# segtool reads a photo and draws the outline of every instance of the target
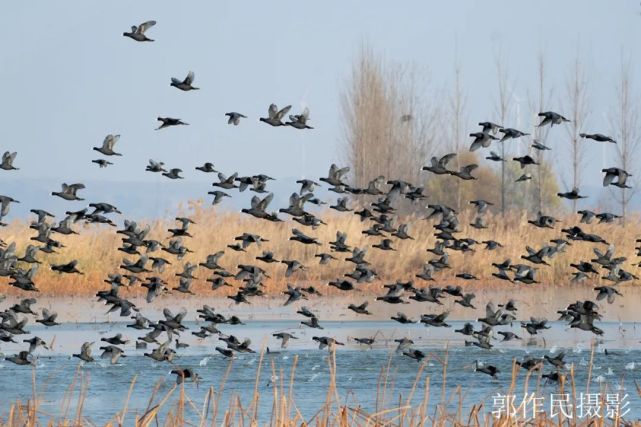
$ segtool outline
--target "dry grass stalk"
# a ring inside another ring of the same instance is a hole
[[[255,259],[264,250],[272,250],[278,259],[297,259],[307,267],[307,271],[298,273],[290,278],[285,278],[285,266],[279,263],[264,267],[272,278],[264,280],[266,294],[279,295],[290,281],[320,285],[324,295],[338,295],[342,292],[324,285],[352,270],[353,264],[337,261],[321,267],[314,255],[321,251],[330,251],[324,245],[335,238],[336,231],[347,232],[349,244],[354,247],[367,247],[381,239],[362,235],[363,225],[355,215],[324,211],[320,215],[328,225],[307,232],[325,244],[318,248],[290,242],[291,229],[299,224],[287,221],[278,225],[255,220],[236,213],[221,213],[213,209],[195,205],[190,215],[198,223],[193,226],[194,239],[185,239],[184,244],[194,252],[178,262],[173,260],[163,273],[156,274],[169,282],[171,288],[177,285],[176,273],[181,271],[184,262],[201,263],[207,255],[223,249],[243,232],[256,233],[269,240],[260,247],[250,246],[245,254],[227,250],[220,263],[234,273],[238,264],[255,264],[260,262]],[[524,214],[505,217],[488,217],[489,229],[477,230],[468,225],[473,217],[469,212],[461,215],[461,236],[468,236],[480,241],[491,239],[501,242],[505,247],[494,251],[483,250],[480,244],[474,253],[453,253],[450,257],[451,268],[436,274],[437,280],[469,286],[469,282],[453,277],[457,271],[465,271],[481,278],[475,285],[486,287],[504,284],[493,277],[491,263],[509,258],[516,262],[524,254],[526,244],[535,248],[548,244],[550,239],[561,237],[560,229],[575,225],[576,217],[563,218],[554,229],[538,229],[527,223],[528,217]],[[120,241],[111,228],[93,227],[82,230],[80,235],[59,237],[66,247],[57,254],[39,254],[39,258],[46,264],[67,262],[76,258],[84,275],[60,275],[43,266],[34,278],[41,295],[62,296],[90,296],[107,286],[103,281],[109,273],[117,272],[123,257],[118,249]],[[414,276],[431,257],[425,250],[435,244],[433,222],[414,216],[406,216],[399,220],[410,225],[410,234],[416,239],[397,242],[397,250],[391,256],[385,251],[370,249],[366,257],[380,277],[370,284],[359,285],[366,292],[380,292],[379,284],[403,280],[417,280]],[[573,271],[568,264],[580,259],[592,259],[594,244],[576,242],[565,251],[549,260],[551,266],[539,269],[536,279],[544,284],[557,286],[568,284]],[[634,253],[634,237],[641,225],[639,218],[628,217],[625,228],[616,224],[582,225],[584,231],[598,234],[617,244],[617,254]],[[19,253],[24,250],[33,234],[26,223],[14,222],[5,231],[5,241],[17,243]],[[208,271],[200,270],[192,289],[199,295],[228,295],[236,291],[231,288],[211,291],[206,281]],[[174,224],[155,220],[149,237],[167,242],[166,230]],[[124,296],[141,295],[143,290],[140,286],[122,290]],[[11,294],[26,295],[22,290],[3,286]],[[637,266],[623,266],[634,273]],[[522,240],[524,235],[532,235],[532,239]],[[595,281],[590,279],[586,283],[591,286]],[[1,278],[0,284],[6,283],[7,279]]]

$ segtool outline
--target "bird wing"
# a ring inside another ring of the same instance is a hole
[[[185,84],[191,85],[193,82],[195,77],[195,73],[193,71],[189,71],[184,81]]]
[[[133,32],[136,32],[140,34],[144,34],[147,30],[157,24],[155,20],[151,20],[143,23],[138,26],[136,30],[133,29],[136,27],[132,27]]]
[[[486,317],[490,318],[494,316],[496,311],[493,303],[491,302],[489,302],[486,306]]]
[[[292,193],[289,199],[289,202],[290,206],[300,206],[299,202],[300,198],[297,193]]]
[[[259,203],[260,209],[265,210],[271,202],[273,199],[274,195],[273,193],[269,193],[266,197],[259,201],[261,202]]]
[[[106,136],[103,142],[103,148],[110,149],[108,150],[113,150],[113,147],[120,137],[120,135],[111,135],[111,134]]]
[[[93,344],[93,342],[86,342],[82,344],[81,349],[81,354],[83,354],[87,356],[90,356],[92,351],[91,348],[91,347]]]
[[[617,175],[612,173],[608,171],[605,175],[603,181],[603,185],[604,187],[608,186],[612,183],[614,179]]]
[[[337,170],[336,169],[336,174],[339,179],[343,177],[342,176],[346,174],[350,171],[350,167],[344,167]]]
[[[276,117],[278,113],[278,108],[275,104],[271,103],[268,109],[268,117],[271,119],[277,118]]]
[[[456,153],[449,153],[442,157],[441,158],[439,161],[439,165],[445,167],[449,161],[451,161],[455,156],[456,158]]]
[[[287,113],[291,109],[291,105],[288,105],[277,112],[274,118],[281,120]]]

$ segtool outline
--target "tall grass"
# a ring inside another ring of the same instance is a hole
[[[407,395],[398,394],[398,400],[394,399],[394,378],[390,376],[390,363],[381,368],[377,389],[370,391],[376,394],[376,405],[370,412],[365,409],[349,393],[342,398],[336,385],[336,351],[330,351],[327,361],[329,366],[329,379],[324,398],[317,401],[317,410],[311,415],[304,416],[296,405],[295,391],[297,359],[293,363],[286,382],[282,370],[278,371],[272,358],[271,371],[272,376],[278,375],[279,380],[271,383],[271,410],[265,413],[259,411],[259,399],[269,399],[269,391],[262,393],[259,388],[264,357],[262,352],[256,374],[254,393],[250,395],[226,394],[225,383],[235,361],[230,360],[227,371],[217,387],[213,385],[201,391],[204,395],[202,406],[197,406],[189,395],[185,384],[174,385],[161,394],[162,379],[151,391],[146,409],[136,411],[128,410],[136,377],[132,381],[121,410],[116,412],[106,425],[113,426],[133,425],[140,426],[160,425],[171,426],[195,425],[250,426],[264,425],[275,426],[455,426],[616,426],[640,426],[641,422],[606,417],[576,418],[553,417],[544,411],[532,419],[525,420],[519,415],[495,417],[483,401],[473,404],[469,412],[462,410],[464,397],[460,389],[466,385],[459,385],[449,397],[446,392],[447,352],[443,357],[430,353],[417,367],[416,376]],[[93,425],[90,415],[83,415],[84,402],[88,395],[88,380],[79,367],[60,405],[60,415],[53,415],[40,409],[39,402],[43,399],[36,394],[34,369],[33,380],[34,384],[33,395],[26,403],[14,402],[6,414],[0,414],[0,427],[10,427],[44,425],[75,426]],[[534,371],[524,372],[513,362],[510,382],[504,394],[518,395],[517,380],[524,375],[523,392],[542,396],[541,377],[537,374],[534,390],[529,383]],[[430,412],[430,373],[427,368],[432,365],[443,369],[439,403]],[[556,392],[565,393],[571,388],[569,404],[576,409],[577,397],[574,366],[572,367],[558,384]],[[425,394],[420,401],[414,398],[420,387]],[[602,385],[600,391],[602,397],[608,392],[608,386]],[[223,397],[228,397],[226,407],[222,405]],[[590,393],[589,380],[585,392]],[[74,415],[69,410],[75,406],[76,410]],[[516,406],[516,414],[523,408]],[[189,386],[189,390],[201,390]],[[641,389],[636,387],[641,396]]]
[[[288,283],[307,285],[320,285],[324,294],[336,295],[341,292],[323,285],[353,270],[354,264],[343,261],[350,254],[332,253],[339,259],[320,266],[314,255],[321,252],[331,252],[328,243],[335,240],[337,230],[347,233],[349,246],[369,248],[366,258],[379,276],[370,284],[362,284],[362,290],[380,289],[380,284],[402,280],[422,281],[414,277],[425,262],[435,256],[425,250],[435,244],[433,221],[414,216],[403,217],[395,224],[408,223],[412,240],[394,240],[394,252],[380,250],[369,246],[383,239],[362,234],[370,223],[362,223],[356,215],[325,210],[319,214],[326,224],[314,230],[289,220],[279,223],[257,220],[244,214],[218,211],[214,208],[193,204],[187,213],[197,223],[189,228],[193,238],[184,238],[182,243],[194,252],[179,260],[162,250],[148,255],[165,257],[171,262],[162,273],[153,273],[170,282],[170,287],[178,286],[176,272],[180,272],[185,262],[202,263],[208,254],[226,250],[220,264],[232,273],[236,273],[238,264],[255,264],[265,269],[271,277],[264,280],[265,292],[273,295],[282,292]],[[56,254],[38,253],[43,264],[35,277],[36,285],[43,295],[60,296],[87,296],[107,287],[103,281],[109,273],[117,272],[124,258],[137,259],[118,250],[122,235],[115,233],[113,226],[77,225],[78,235],[53,235],[66,246]],[[479,241],[493,239],[505,246],[493,251],[485,250],[483,244],[476,245],[474,252],[465,253],[449,251],[451,268],[435,274],[436,281],[456,284],[471,283],[453,277],[460,271],[477,275],[480,286],[494,286],[504,283],[490,275],[494,270],[491,264],[508,258],[519,263],[527,245],[536,249],[548,243],[550,239],[562,237],[561,228],[573,226],[577,222],[575,216],[564,218],[552,229],[541,229],[527,223],[528,217],[524,214],[502,218],[488,214],[489,229],[478,230],[470,226],[471,214],[463,212],[459,237],[471,237]],[[569,284],[573,270],[569,263],[594,258],[593,248],[600,245],[603,251],[606,246],[583,242],[573,242],[566,251],[549,260],[550,266],[540,266],[535,279],[544,284],[559,286]],[[632,258],[641,220],[637,217],[628,219],[625,226],[617,224],[581,224],[584,231],[597,234],[616,245],[616,255]],[[25,222],[15,221],[3,230],[3,241],[17,243],[19,256],[35,233]],[[267,265],[255,259],[264,250],[272,251],[277,259],[297,259],[308,268],[285,278],[285,264],[277,263]],[[255,233],[268,240],[259,247],[253,244],[244,252],[237,252],[227,248],[227,244],[238,243],[233,239],[245,232]],[[212,273],[200,267],[192,289],[197,293],[224,295],[235,292],[233,288],[222,288],[212,292],[205,281]],[[147,222],[152,226],[149,237],[167,244],[169,233],[165,230],[177,226],[173,221],[157,220]],[[48,268],[50,263],[65,263],[76,258],[84,275],[54,273]],[[289,240],[293,227],[321,240],[323,246],[307,245]],[[14,294],[21,291],[1,285],[9,279],[0,278],[0,291]],[[626,263],[623,268],[635,273],[638,266]],[[232,277],[230,283],[236,283]]]

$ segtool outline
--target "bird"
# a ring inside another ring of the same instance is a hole
[[[325,329],[321,326],[320,325],[317,317],[314,316],[309,318],[309,320],[304,320],[300,322],[302,324],[311,328],[321,329]]]
[[[213,163],[209,162],[207,162],[200,166],[195,167],[195,169],[206,173],[215,173],[219,172],[215,170]]]
[[[55,320],[57,317],[57,313],[49,311],[47,308],[43,308],[42,311],[42,318],[40,319],[36,319],[36,322],[43,324],[43,325],[48,327],[60,325]]]
[[[499,140],[500,139],[491,134],[487,132],[478,132],[474,133],[470,133],[469,136],[475,138],[471,144],[469,151],[473,152],[481,148],[486,148],[490,146],[493,141]]]
[[[299,338],[294,335],[286,332],[276,332],[278,333],[273,333],[272,336],[281,340],[281,345],[279,346],[283,349],[286,348],[290,339],[297,339]]]
[[[70,184],[63,183],[61,192],[52,192],[51,195],[56,196],[68,201],[81,201],[85,199],[80,198],[76,195],[77,191],[85,188],[85,185],[81,183]]]
[[[473,200],[469,201],[470,204],[474,205],[478,214],[481,214],[486,212],[489,206],[495,205],[491,202],[484,200],[480,199],[482,200]]]
[[[17,152],[10,152],[8,151],[3,153],[1,162],[0,163],[0,169],[8,171],[13,170],[19,170],[19,168],[16,168],[13,164],[17,155]]]
[[[313,244],[320,246],[321,242],[316,238],[308,236],[299,230],[295,228],[293,229],[292,230],[292,236],[288,239],[293,241],[297,241],[306,245]]]
[[[472,323],[466,322],[462,328],[454,330],[455,333],[460,333],[467,336],[473,336],[475,333],[474,327],[473,327]]]
[[[213,185],[211,186],[216,186],[225,189],[230,189],[239,188],[235,183],[236,179],[238,176],[237,172],[233,174],[228,177],[224,174],[219,172],[217,176],[218,176],[219,182],[211,184]]]
[[[224,356],[228,358],[233,358],[234,356],[234,354],[232,350],[217,346],[216,348],[215,346],[215,350],[222,354]]]
[[[179,369],[174,369],[169,373],[176,375],[176,382],[178,385],[182,384],[186,381],[189,380],[195,383],[199,383],[200,379],[199,375],[190,368],[177,368]]]
[[[476,180],[477,178],[471,175],[471,172],[475,170],[479,166],[476,164],[471,164],[463,166],[462,166],[459,171],[449,171],[449,174],[457,177],[464,180]]]
[[[247,118],[247,116],[237,112],[229,112],[224,115],[228,117],[228,119],[227,123],[230,125],[238,126],[240,123],[240,119],[243,118]]]
[[[502,342],[504,342],[514,340],[519,340],[521,339],[518,335],[513,332],[509,331],[498,331],[499,335],[503,336]]]
[[[490,151],[490,155],[485,157],[485,159],[492,161],[499,162],[505,161],[504,158],[499,155],[493,151]]]
[[[198,87],[193,86],[193,82],[195,77],[194,71],[189,71],[186,77],[182,81],[176,78],[172,77],[171,80],[170,86],[176,87],[178,90],[184,91],[199,90]]]
[[[105,168],[108,166],[113,165],[113,163],[108,161],[104,159],[96,159],[91,161],[94,163],[98,164],[100,168]]]
[[[151,159],[149,159],[149,163],[147,167],[146,166],[146,171],[157,173],[160,172],[167,172],[164,168],[164,163],[162,162],[158,162]]]
[[[156,130],[164,129],[164,128],[181,125],[187,125],[189,124],[184,122],[180,119],[168,117],[158,117],[156,120],[161,122],[161,124]]]
[[[47,345],[40,337],[35,336],[32,338],[27,340],[27,339],[23,340],[23,342],[29,343],[29,353],[34,353],[34,352],[37,348],[37,347],[41,346],[46,349],[49,349]]]
[[[457,303],[464,307],[466,307],[474,309],[476,308],[471,302],[475,297],[475,293],[467,293],[459,300],[455,300],[455,303]]]
[[[496,134],[499,130],[503,128],[503,127],[499,125],[492,122],[481,122],[477,124],[482,127],[482,132],[487,133]]]
[[[283,292],[284,294],[288,295],[288,298],[284,304],[284,306],[286,306],[296,301],[303,299],[307,300],[307,296],[303,293],[299,287],[294,287],[290,284],[287,284],[287,290]]]
[[[276,104],[271,103],[268,109],[268,117],[260,117],[259,120],[268,124],[275,127],[281,126],[285,126],[285,123],[282,122],[283,117],[288,113],[291,108],[291,104],[279,110]]]
[[[415,349],[408,349],[410,350],[403,351],[402,354],[406,356],[416,360],[419,361],[423,360],[426,356],[425,353],[419,350]]]
[[[122,154],[118,153],[113,150],[114,146],[118,141],[120,139],[120,135],[109,134],[105,137],[103,141],[102,146],[98,147],[93,147],[93,150],[97,151],[102,154],[108,156],[122,156]]]
[[[439,158],[435,157],[431,157],[431,165],[422,167],[422,169],[433,173],[439,175],[449,174],[451,171],[447,168],[447,164],[457,155],[454,153],[449,153]]]
[[[212,205],[217,205],[223,201],[224,197],[231,197],[228,193],[218,190],[214,190],[216,191],[211,191],[207,193],[215,196],[212,202]]]
[[[329,349],[333,349],[336,345],[344,346],[344,343],[342,343],[334,339],[334,338],[322,336],[324,337],[322,337],[315,336],[311,339],[319,343],[319,349],[323,349],[327,347]]]
[[[614,167],[602,169],[602,170],[605,175],[603,181],[603,187],[606,187],[610,185],[614,185],[621,188],[632,188],[626,185],[627,178],[633,175],[620,168]]]
[[[21,351],[17,354],[12,356],[5,357],[5,361],[6,360],[13,363],[17,365],[33,365],[34,363],[33,356],[30,352],[26,351]]]
[[[309,119],[309,110],[306,106],[302,113],[297,115],[289,115],[289,121],[284,124],[297,129],[312,129],[314,128],[306,124]]]
[[[124,32],[123,35],[132,39],[139,42],[153,42],[154,40],[147,37],[145,33],[148,29],[156,25],[156,21],[151,20],[143,23],[137,26],[132,26],[130,32]]]
[[[342,180],[346,174],[350,171],[350,167],[344,167],[340,168],[335,164],[331,164],[327,177],[321,177],[319,180],[327,183],[333,186],[345,186],[345,184]]]
[[[500,128],[499,132],[504,134],[502,138],[501,137],[501,142],[503,142],[509,139],[515,139],[519,138],[523,136],[528,136],[529,134],[513,128]]]
[[[557,354],[553,356],[545,355],[544,354],[544,359],[554,366],[555,368],[560,369],[564,369],[565,367],[565,363],[564,361],[565,353],[561,351]]]
[[[612,138],[608,136],[599,133],[591,134],[585,133],[581,133],[578,135],[582,138],[591,139],[598,142],[606,142],[615,143],[616,145],[616,141]]]
[[[348,308],[358,314],[371,315],[372,313],[367,310],[368,302],[366,301],[359,305],[351,304],[348,305]]]
[[[399,323],[404,324],[416,323],[416,321],[412,320],[405,315],[404,313],[400,312],[399,311],[396,315],[391,317],[391,319]]]
[[[576,200],[580,199],[587,198],[587,196],[583,196],[579,194],[579,190],[576,186],[570,191],[561,193],[561,192],[557,193],[558,198],[559,197],[564,198],[571,200]]]
[[[547,112],[542,112],[538,113],[538,117],[542,117],[542,121],[538,125],[538,127],[541,127],[549,124],[552,128],[555,124],[559,125],[565,122],[570,122],[570,120],[555,112],[549,111],[545,111]]]
[[[613,304],[616,295],[623,296],[615,287],[607,286],[598,286],[593,289],[599,292],[596,297],[597,301],[601,300],[606,299],[608,303]]]
[[[494,378],[496,378],[498,373],[500,373],[499,369],[492,365],[482,364],[477,360],[476,362],[475,360],[475,372],[481,372],[486,374]]]
[[[101,346],[100,349],[102,352],[100,356],[101,359],[108,359],[112,365],[117,363],[121,357],[126,357],[123,350],[115,345],[109,345],[107,346]]]
[[[421,316],[420,322],[430,326],[439,327],[450,327],[450,324],[445,323],[445,319],[448,317],[449,313],[447,311],[439,314],[425,314]]]
[[[513,158],[513,160],[519,162],[522,169],[529,165],[539,165],[532,157],[528,155],[525,155],[521,157],[517,157]]]
[[[550,147],[547,146],[538,141],[534,140],[532,141],[531,147],[537,150],[542,151],[551,150]]]
[[[173,168],[166,172],[163,172],[162,175],[168,178],[173,180],[176,179],[184,179],[184,177],[180,176],[180,173],[182,173],[182,169],[178,168]]]
[[[76,357],[80,359],[85,362],[92,362],[95,360],[94,359],[91,355],[92,351],[91,348],[94,343],[92,342],[86,342],[82,344],[81,348],[81,352],[78,354],[73,354],[73,357]]]

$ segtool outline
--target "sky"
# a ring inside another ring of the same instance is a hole
[[[62,182],[86,182],[85,198],[117,202],[119,196],[151,206],[146,213],[163,210],[180,195],[184,197],[207,193],[215,177],[195,171],[194,166],[209,160],[226,175],[238,170],[241,175],[264,173],[280,180],[323,176],[332,162],[342,163],[341,150],[344,125],[340,109],[341,93],[348,84],[352,65],[364,45],[391,63],[410,65],[424,75],[434,92],[445,93],[453,86],[454,64],[459,61],[467,104],[466,128],[476,132],[476,122],[496,119],[496,59],[499,52],[510,77],[510,91],[519,106],[507,126],[528,128],[527,102],[536,92],[537,55],[545,56],[551,97],[547,109],[563,112],[565,81],[577,51],[586,67],[592,112],[587,131],[609,133],[615,87],[622,56],[629,58],[635,70],[641,65],[641,7],[637,1],[570,0],[566,1],[408,1],[396,2],[347,0],[315,2],[192,1],[184,4],[162,0],[91,2],[76,0],[56,1],[7,2],[0,17],[0,151],[18,151],[17,171],[0,173],[0,195],[9,190],[28,193],[26,206],[16,207],[14,216],[34,207],[69,208],[64,202],[52,201],[49,192],[58,190]],[[293,113],[308,105],[314,130],[300,131],[290,128],[272,128],[258,121],[272,102],[280,106],[291,104]],[[585,176],[587,185],[599,185],[601,166],[614,166],[614,148],[589,145]],[[123,154],[113,166],[100,170],[91,160],[101,157],[93,150],[109,132],[122,135],[115,149]],[[151,157],[184,170],[185,182],[169,182],[143,170]],[[147,32],[155,43],[137,43],[121,35],[132,26],[153,18],[158,24]],[[200,91],[185,93],[169,86],[171,76],[182,78],[193,69]],[[157,115],[182,118],[190,125],[157,131]],[[554,141],[556,169],[565,171],[566,151],[562,138]],[[228,125],[223,113],[234,110],[249,116],[238,127]],[[172,199],[163,199],[162,193],[173,194]]]

